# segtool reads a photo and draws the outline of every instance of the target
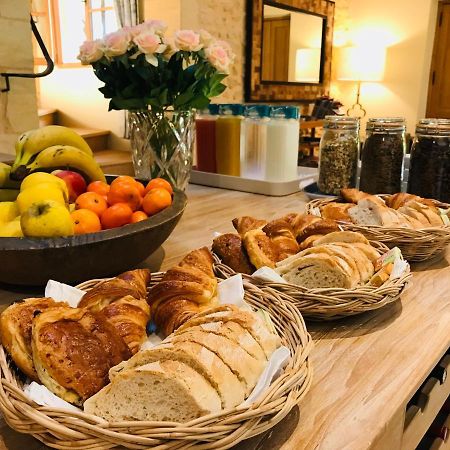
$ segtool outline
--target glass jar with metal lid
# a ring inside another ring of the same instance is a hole
[[[408,192],[414,194],[424,197],[437,199],[443,202],[450,203],[450,119],[424,119],[419,121],[416,127],[416,132],[411,152],[410,166],[408,182]]]
[[[320,143],[319,156],[319,168],[318,189],[323,193],[328,194],[339,195],[341,188],[355,187],[356,183],[357,166],[359,149],[359,118],[344,116],[326,116],[324,120],[323,133]]]
[[[360,182],[359,186],[360,190],[373,194],[385,193],[390,194],[396,193],[401,191],[401,187],[403,167],[403,162],[406,149],[406,127],[404,118],[370,118],[366,126],[366,139],[362,150]]]

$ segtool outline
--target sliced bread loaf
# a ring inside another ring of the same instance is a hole
[[[333,232],[326,235],[316,240],[313,244],[313,246],[316,246],[324,244],[333,243],[345,242],[346,243],[358,243],[369,244],[369,241],[361,233],[349,231],[341,231],[337,232]]]
[[[114,367],[110,370],[110,379],[113,380],[118,375],[124,371],[128,370],[158,361],[165,361],[170,360],[182,362],[198,372],[215,388],[221,398],[222,408],[227,409],[238,405],[244,401],[245,391],[245,385],[232,373],[230,369],[217,355],[201,345],[194,342],[180,342],[175,345],[168,343],[162,344],[149,350],[141,351],[129,360]]]
[[[168,360],[155,362],[138,367],[132,370],[126,370],[117,375],[112,382],[84,403],[85,412],[96,415],[110,421],[138,420],[143,421],[170,421],[184,423],[210,413],[218,413],[221,409],[221,399],[212,385],[199,373],[187,365],[181,362]]]

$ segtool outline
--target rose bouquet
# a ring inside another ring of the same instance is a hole
[[[98,40],[83,42],[78,59],[84,64],[91,64],[96,75],[105,85],[100,90],[104,96],[110,100],[109,109],[145,110],[149,107],[154,110],[163,110],[170,107],[176,110],[202,109],[208,105],[211,98],[219,95],[227,88],[221,81],[227,76],[234,57],[229,45],[225,42],[215,39],[206,31],[179,30],[171,37],[165,37],[166,26],[162,21],[151,20],[132,27],[125,27]]]

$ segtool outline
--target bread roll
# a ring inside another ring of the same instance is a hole
[[[211,413],[218,413],[221,409],[221,400],[216,391],[206,379],[195,370],[182,362],[169,360],[150,363],[131,370],[126,370],[117,375],[112,383],[85,402],[84,407],[85,412],[99,416],[109,421],[127,421],[131,420],[148,421],[169,421],[183,423]]]
[[[39,381],[34,365],[32,355],[31,339],[32,335],[32,322],[34,317],[49,308],[54,307],[70,307],[66,303],[60,302],[56,302],[51,298],[29,298],[20,302],[14,303],[4,310],[0,316],[0,334],[1,342],[7,352],[12,358],[17,367],[27,376],[34,381]]]
[[[88,398],[95,394],[108,383],[108,370],[122,361],[131,357],[131,352],[114,327],[100,315],[92,313],[85,309],[75,308],[54,307],[48,309],[37,316],[33,321],[32,334],[32,351],[34,364],[40,381],[51,391],[61,398],[73,404],[80,405]]]
[[[244,236],[243,241],[244,245],[252,265],[257,269],[266,266],[274,269],[277,258],[276,250],[270,238],[260,229],[249,230]]]
[[[253,265],[251,264],[241,238],[238,234],[227,233],[219,236],[213,240],[212,248],[213,252],[217,254],[223,263],[228,266],[236,272],[240,273],[249,274],[249,275],[253,273],[255,269]]]
[[[282,219],[277,219],[266,224],[262,230],[271,239],[275,253],[275,261],[277,262],[297,253],[300,250],[292,226],[286,221]]]

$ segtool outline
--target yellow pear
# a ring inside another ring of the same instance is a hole
[[[70,236],[74,234],[74,225],[70,214],[65,205],[53,200],[44,200],[32,204],[21,216],[20,222],[24,235],[30,237],[49,237]]]
[[[24,213],[33,203],[40,202],[47,200],[53,200],[60,203],[61,205],[65,206],[67,198],[61,189],[57,184],[53,183],[43,183],[28,188],[20,192],[17,198],[16,202],[18,206],[20,214]]]
[[[53,183],[59,185],[62,190],[67,200],[69,196],[68,188],[64,180],[56,176],[49,173],[43,172],[35,172],[25,177],[21,184],[20,189],[22,191],[29,188],[42,184]]]
[[[0,224],[0,237],[23,237],[24,235],[22,231],[21,226],[20,220],[15,219],[9,222]]]
[[[20,214],[18,207],[16,203],[17,202],[7,201],[5,202],[0,202],[0,224],[3,224],[11,221]]]

